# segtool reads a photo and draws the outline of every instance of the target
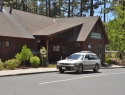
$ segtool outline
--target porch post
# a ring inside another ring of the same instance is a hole
[[[48,51],[49,44],[49,40],[47,38],[46,43],[46,47],[47,53],[47,57],[48,59],[48,55],[49,49]]]

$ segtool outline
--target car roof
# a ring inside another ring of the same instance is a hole
[[[89,54],[96,55],[96,54],[90,51],[81,51],[73,54],[83,54],[84,55]]]

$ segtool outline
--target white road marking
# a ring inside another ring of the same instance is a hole
[[[90,77],[94,77],[103,76],[114,75],[121,74],[125,74],[125,72],[121,72],[119,73],[112,73],[106,74],[94,75],[86,76],[74,78],[61,80],[53,81],[46,82],[38,83],[39,84],[45,84],[54,83],[67,81],[72,80],[81,79]]]

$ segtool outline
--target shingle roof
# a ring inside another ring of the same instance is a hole
[[[80,22],[84,23],[81,29],[79,34],[72,38],[74,39],[71,40],[80,41],[85,41],[92,29],[96,23],[99,18],[100,17],[95,16],[97,17],[91,16],[93,17],[76,17],[66,18],[58,19],[56,20],[60,22],[64,23],[62,22],[72,23],[76,23]]]
[[[34,38],[33,34],[32,36],[33,33],[42,29],[53,24],[54,24],[54,22],[52,18],[47,17],[43,16],[30,13],[17,10],[12,9],[14,10],[12,10],[12,14],[9,13],[9,8],[5,7],[3,8],[3,12],[0,12],[0,36],[8,36],[13,37],[28,38]]]
[[[99,19],[98,15],[97,17],[79,17],[61,18],[56,18],[55,20],[52,18],[35,14],[30,13],[13,9],[12,14],[9,13],[9,8],[5,7],[3,8],[3,12],[0,12],[0,36],[21,37],[19,38],[34,38],[34,36],[41,35],[51,36],[52,35],[59,32],[64,30],[69,29],[76,26],[82,25],[82,27],[79,33],[72,38],[69,39],[69,41],[85,41],[89,34],[92,29],[98,20]]]
[[[83,24],[82,22],[79,22],[79,24],[77,23],[69,23],[71,24],[67,23],[56,23],[53,25],[45,28],[39,31],[34,33],[33,35],[51,35],[55,33],[57,33],[64,30],[74,27],[78,25]]]
[[[74,27],[78,25],[79,25],[83,24],[81,29],[80,33],[71,39],[68,40],[72,41],[70,40],[79,41],[85,41],[89,34],[92,29],[99,18],[100,17],[72,17],[68,18],[56,18],[55,20],[55,24],[51,26],[46,28],[34,33],[34,35],[52,35],[50,34],[56,33],[69,28]]]

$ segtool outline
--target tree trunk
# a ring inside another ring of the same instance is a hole
[[[16,1],[16,10],[17,8],[17,0]]]
[[[61,11],[60,6],[61,8],[61,2],[59,0],[59,16],[61,16]]]
[[[90,16],[93,16],[93,0],[91,0],[90,12]]]
[[[48,1],[49,7],[48,5],[49,9],[49,11],[48,12],[50,18],[51,16],[51,10],[50,6],[51,8],[50,1],[51,0]]]
[[[80,9],[81,7],[80,11],[80,15],[82,18],[82,8],[83,0],[81,0],[81,5]]]
[[[24,0],[22,0],[23,7],[23,11],[27,12],[27,4],[24,3],[28,1]]]
[[[68,17],[70,17],[70,0],[69,0],[68,7]]]
[[[104,0],[104,21],[105,23],[106,15],[105,9],[106,7],[106,0]]]
[[[25,59],[23,62],[23,70],[25,66]]]
[[[46,16],[48,16],[48,1],[46,0]]]
[[[124,65],[124,52],[122,52],[122,65]]]

